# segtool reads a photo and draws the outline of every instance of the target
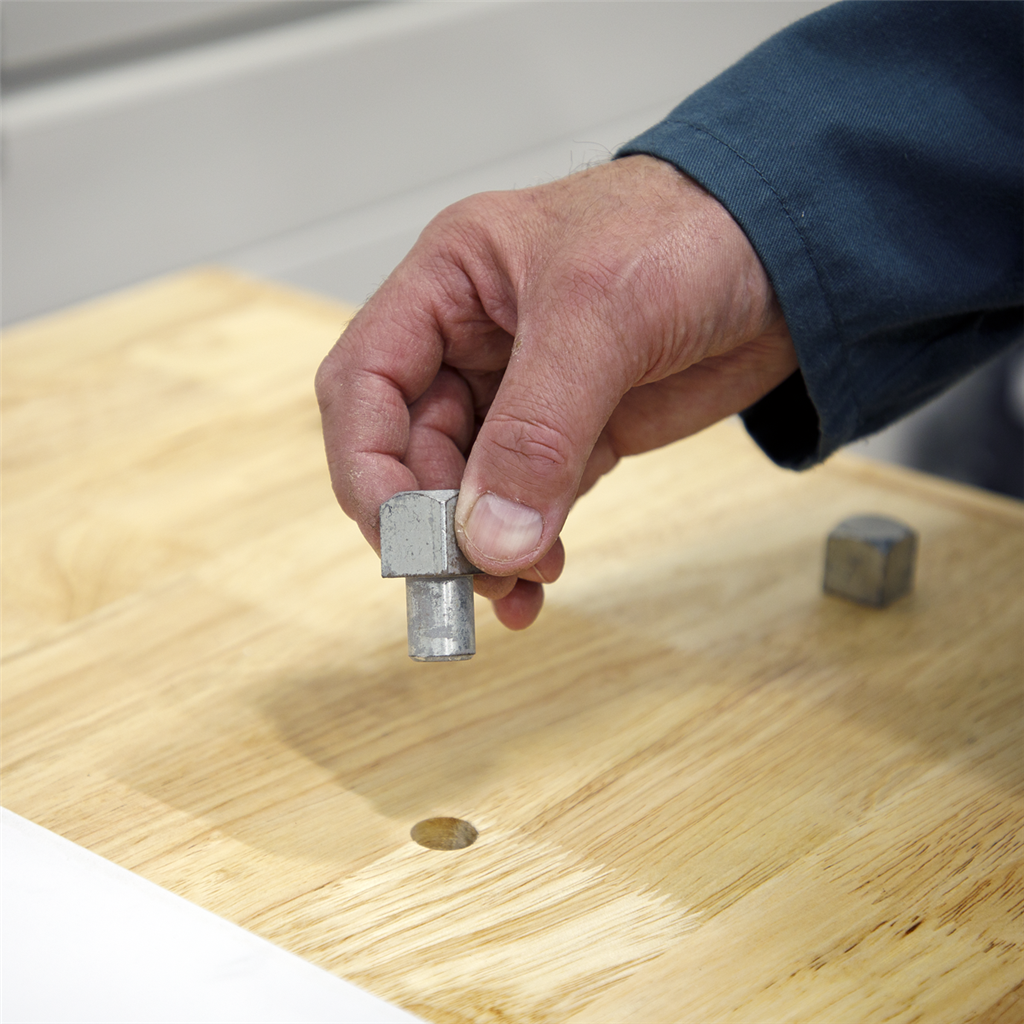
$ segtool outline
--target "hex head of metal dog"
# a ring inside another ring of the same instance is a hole
[[[891,518],[875,515],[860,515],[843,520],[830,534],[827,541],[824,586],[826,592],[863,604],[878,607],[886,607],[911,590],[913,586],[917,543],[917,534],[910,526]]]
[[[381,505],[380,516],[382,576],[386,578],[403,577],[450,577],[476,574],[481,571],[471,564],[458,546],[455,535],[454,518],[458,490],[402,491]]]

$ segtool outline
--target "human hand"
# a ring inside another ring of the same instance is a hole
[[[680,439],[754,403],[797,369],[796,353],[766,274],[740,227],[715,199],[669,164],[647,156],[631,156],[537,188],[475,195],[446,209],[430,223],[408,255],[356,316],[319,368],[317,386],[332,484],[341,506],[379,552],[379,506],[399,490],[461,488],[455,520],[459,543],[470,560],[489,575],[474,578],[477,591],[493,600],[498,618],[512,629],[533,622],[542,606],[542,583],[557,579],[565,560],[559,534],[573,501],[622,458]]]

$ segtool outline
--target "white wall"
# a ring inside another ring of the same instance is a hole
[[[360,300],[435,210],[467,192],[557,177],[617,146],[774,31],[823,4],[819,2],[579,2],[381,3],[326,10],[324,15],[5,92],[3,103],[3,317],[18,320],[173,268],[222,259]]]
[[[255,27],[281,23],[323,11],[324,0],[312,3],[305,0],[148,0],[136,2],[121,0],[4,0],[0,8],[0,59],[5,86],[51,78],[176,48],[207,38],[237,34]]]

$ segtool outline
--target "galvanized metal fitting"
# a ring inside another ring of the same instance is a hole
[[[454,490],[400,492],[384,503],[380,508],[381,572],[384,578],[406,577],[407,623],[409,657],[419,661],[450,661],[467,660],[475,654],[475,628],[472,575],[482,572],[468,561],[457,544],[454,527],[454,515],[459,491]]]
[[[875,515],[860,515],[843,520],[830,534],[827,541],[824,586],[825,591],[859,603],[879,607],[887,606],[911,590],[913,586],[917,541],[917,534],[910,526],[891,518]]]

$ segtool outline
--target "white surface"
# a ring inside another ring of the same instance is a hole
[[[821,2],[749,2],[451,3],[367,4],[309,20],[11,93],[3,102],[3,317],[7,323],[166,271],[220,258],[225,254],[537,149],[654,108],[658,116],[780,27],[820,6]],[[567,172],[568,153],[554,164],[557,175]]]
[[[332,1022],[336,1024],[411,1024],[419,1019],[322,970],[8,810],[0,808],[0,838],[2,842],[2,913],[0,1018],[5,1023],[106,1024],[279,1022]]]
[[[147,0],[141,4],[115,0],[1,0],[2,36],[0,44],[4,72],[19,72],[42,63],[80,57],[89,53],[190,30],[207,28],[219,23],[251,19],[252,15],[273,15],[296,0],[243,0]]]
[[[359,305],[371,294],[411,248],[421,230],[441,209],[474,192],[520,188],[553,180],[608,159],[618,147],[664,116],[670,106],[660,105],[602,125],[584,128],[555,142],[444,179],[433,184],[223,255],[217,261],[257,276],[275,279]]]

